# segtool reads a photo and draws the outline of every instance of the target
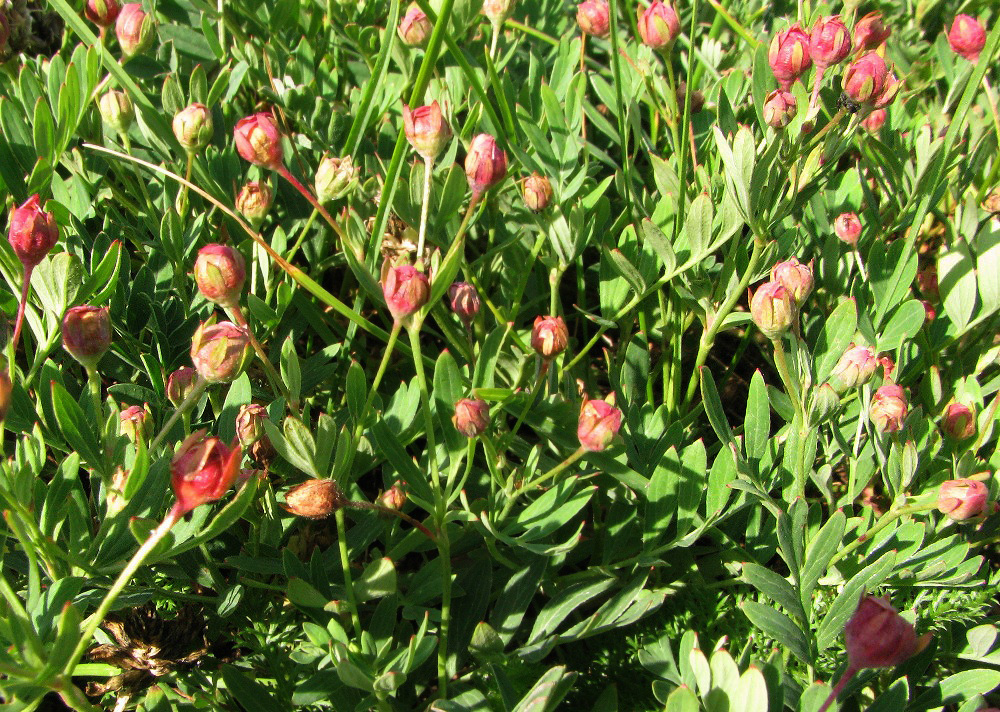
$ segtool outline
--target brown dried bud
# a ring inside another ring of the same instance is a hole
[[[289,512],[297,516],[313,519],[321,519],[327,517],[345,504],[343,496],[336,482],[329,479],[310,479],[287,490],[283,507]]]

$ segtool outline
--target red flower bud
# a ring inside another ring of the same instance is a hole
[[[173,133],[183,148],[191,154],[202,150],[210,143],[214,129],[211,111],[204,104],[193,103],[175,115],[172,124]]]
[[[526,204],[532,211],[537,213],[543,211],[549,203],[553,195],[551,183],[548,178],[537,173],[533,172],[524,182],[523,187],[523,196]]]
[[[26,269],[35,267],[52,248],[58,240],[59,230],[52,214],[42,211],[39,195],[35,194],[22,205],[11,211],[9,233],[9,241],[16,255]]]
[[[192,391],[197,378],[197,373],[194,368],[188,367],[182,367],[171,373],[168,379],[166,387],[166,394],[168,399],[175,407],[179,407],[180,405]]]
[[[243,118],[234,127],[234,139],[237,150],[244,159],[253,164],[270,169],[276,169],[283,164],[283,151],[281,141],[281,134],[271,114],[267,112],[260,112],[251,116]]]
[[[834,222],[834,229],[835,233],[840,240],[851,247],[855,247],[858,242],[862,228],[858,215],[852,212],[846,212],[839,215]]]
[[[87,369],[93,368],[110,347],[112,339],[112,332],[108,307],[98,307],[82,305],[68,309],[62,321],[62,335],[63,345],[67,352]]]
[[[888,69],[882,57],[873,52],[869,52],[850,65],[844,74],[843,83],[844,93],[853,101],[859,104],[873,105],[883,93],[889,76]]]
[[[426,43],[433,29],[433,26],[426,14],[422,11],[416,3],[412,2],[409,6],[397,29],[398,34],[403,43],[409,46],[421,46]]]
[[[200,293],[207,299],[224,307],[231,307],[239,303],[246,275],[244,259],[238,251],[229,246],[218,244],[210,244],[200,249],[194,267],[194,276]]]
[[[793,94],[787,91],[779,89],[771,92],[767,96],[763,108],[763,115],[765,123],[775,129],[781,129],[788,125],[797,114],[797,102]]]
[[[407,495],[403,487],[403,483],[397,481],[394,485],[384,492],[380,497],[381,504],[388,509],[397,510],[402,510],[407,500]]]
[[[544,359],[550,360],[556,357],[566,349],[569,337],[568,330],[564,321],[561,316],[538,316],[534,322],[530,342],[533,349]]]
[[[84,13],[88,20],[103,28],[109,26],[114,23],[120,12],[121,8],[117,0],[87,0],[84,11]]]
[[[870,133],[877,134],[885,123],[887,119],[887,113],[885,109],[876,109],[863,119],[860,123],[863,128]]]
[[[190,355],[195,368],[199,375],[209,383],[228,382],[235,380],[242,372],[248,363],[252,355],[249,337],[245,329],[227,321],[214,324],[202,323],[194,334]]]
[[[837,393],[843,393],[849,389],[859,387],[867,383],[873,376],[878,364],[874,351],[866,347],[852,345],[839,359],[830,376],[829,383]]]
[[[948,437],[954,440],[964,440],[974,435],[976,431],[976,420],[974,411],[966,405],[959,403],[952,403],[946,409],[940,426],[943,433]]]
[[[970,62],[976,62],[986,42],[986,32],[981,23],[974,17],[964,14],[959,14],[955,18],[948,34],[948,40],[952,50]]]
[[[499,148],[494,137],[488,134],[483,133],[478,135],[473,139],[466,157],[464,167],[471,190],[475,194],[480,194],[498,183],[505,177],[507,169],[507,159],[504,151]]]
[[[461,434],[469,438],[480,436],[490,425],[490,410],[488,404],[482,400],[465,398],[458,401],[455,405],[455,412],[452,418],[452,423]]]
[[[897,432],[902,429],[908,408],[904,390],[898,384],[888,383],[879,388],[872,398],[869,413],[870,418],[880,432]]]
[[[245,217],[253,223],[258,223],[264,219],[269,211],[273,202],[273,193],[267,183],[252,181],[244,185],[237,196],[235,203],[237,210]]]
[[[936,311],[934,307],[929,301],[925,300],[921,300],[922,305],[924,306],[925,312],[925,321],[929,323],[935,319],[937,315]]]
[[[888,39],[892,30],[884,24],[881,13],[873,11],[858,20],[854,27],[853,38],[854,51],[858,53],[875,50]]]
[[[238,473],[241,456],[240,447],[228,448],[218,437],[206,437],[206,430],[200,430],[193,433],[180,445],[171,461],[171,484],[181,512],[185,513],[204,503],[214,501],[222,497],[233,483]]]
[[[438,103],[435,99],[430,105],[421,106],[412,110],[404,103],[403,108],[404,130],[407,139],[416,152],[422,157],[429,160],[434,159],[448,143],[452,135],[451,127],[443,116]]]
[[[797,311],[795,301],[791,292],[779,283],[771,281],[761,285],[751,298],[750,310],[753,321],[764,335],[770,339],[779,339],[793,324]]]
[[[872,100],[872,104],[876,110],[883,110],[893,102],[901,89],[903,84],[893,72],[888,72],[882,92]]]
[[[603,38],[608,36],[610,29],[610,9],[608,3],[604,0],[586,0],[578,5],[576,18],[580,29],[584,34]]]
[[[888,356],[880,356],[877,360],[879,365],[881,365],[883,370],[883,378],[887,380],[891,379],[891,376],[895,368],[895,362]]]
[[[248,404],[241,407],[236,417],[236,434],[241,445],[253,461],[265,467],[269,465],[276,455],[276,450],[266,434],[264,422],[268,420],[268,414],[265,408],[258,404]]]
[[[774,36],[769,47],[768,60],[773,73],[781,88],[787,91],[795,80],[810,68],[812,61],[810,51],[810,37],[797,23]]]
[[[581,445],[586,451],[599,452],[604,450],[609,446],[620,429],[622,418],[622,412],[613,405],[613,395],[607,400],[588,400],[583,403],[578,422],[578,438]]]
[[[289,489],[286,493],[285,502],[282,506],[289,512],[297,516],[313,519],[321,519],[327,517],[345,504],[344,498],[336,482],[329,479],[311,479]]]
[[[143,406],[130,406],[119,413],[120,425],[120,434],[127,437],[132,443],[137,443],[139,439],[148,440],[152,435],[153,422],[147,405]]]
[[[955,521],[964,521],[979,516],[987,509],[988,489],[985,484],[979,481],[970,479],[957,479],[943,482],[938,490],[937,507],[939,511]]]
[[[655,50],[669,48],[680,33],[680,22],[675,10],[669,3],[665,3],[660,0],[655,0],[643,11],[640,5],[637,24],[639,33],[643,43]]]
[[[814,282],[812,263],[802,264],[794,257],[788,260],[778,263],[770,270],[771,281],[782,285],[790,292],[797,306],[801,306],[812,291]]]
[[[845,626],[845,639],[850,669],[857,670],[868,668],[883,668],[894,667],[921,651],[929,642],[930,634],[917,638],[913,625],[901,617],[886,599],[868,595],[860,601],[857,609]]]
[[[851,48],[850,34],[847,27],[840,19],[839,15],[820,17],[813,27],[810,37],[810,53],[813,63],[821,70],[841,62],[850,54]]]
[[[4,369],[0,371],[0,422],[4,421],[10,406],[12,387],[12,383],[7,370]]]
[[[146,50],[151,46],[154,38],[155,29],[153,18],[144,11],[140,3],[128,3],[123,6],[116,20],[115,31],[120,46],[125,57],[129,58]]]
[[[456,282],[450,286],[448,292],[451,308],[459,317],[468,328],[480,310],[480,299],[477,291],[473,285],[463,282]]]
[[[423,307],[430,298],[430,283],[426,276],[415,268],[409,265],[393,267],[389,269],[383,281],[383,293],[389,310],[396,321],[402,321]]]

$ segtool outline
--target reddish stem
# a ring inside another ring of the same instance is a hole
[[[417,520],[409,515],[401,511],[376,504],[362,501],[345,501],[342,505],[358,509],[362,509],[394,515],[407,522],[418,529],[430,539],[434,542],[436,539],[433,533]]]
[[[857,672],[857,670],[849,666],[839,680],[831,692],[829,696],[817,712],[825,712],[835,700]]]
[[[28,295],[31,277],[34,267],[25,265],[21,296],[16,318],[15,328],[13,336],[13,352],[16,352],[18,346],[23,323],[24,314]]]
[[[332,216],[315,197],[311,191],[305,186],[282,164],[276,169],[278,173],[290,183],[323,217],[342,238],[342,231],[339,225]]]

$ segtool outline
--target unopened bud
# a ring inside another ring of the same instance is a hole
[[[476,136],[471,143],[464,165],[468,181],[473,194],[480,194],[498,183],[505,177],[507,169],[507,159],[504,151],[498,146],[494,137],[488,134],[483,133]]]
[[[553,195],[553,191],[551,183],[547,177],[543,176],[534,171],[524,182],[523,187],[523,194],[525,202],[529,209],[537,213],[543,211],[548,205]]]
[[[273,170],[281,166],[283,162],[283,150],[281,142],[281,134],[272,115],[267,112],[260,112],[251,116],[241,119],[234,127],[234,139],[237,150],[241,157],[253,164]]]
[[[383,293],[390,312],[396,321],[401,321],[412,315],[426,304],[430,296],[430,282],[424,274],[409,264],[390,268],[387,272],[383,282]]]
[[[861,233],[862,227],[858,215],[852,212],[846,212],[839,215],[834,222],[834,232],[841,241],[852,247],[856,247]]]
[[[466,437],[470,438],[480,436],[490,425],[490,410],[488,404],[483,400],[466,398],[458,401],[455,405],[455,412],[452,418],[452,423],[459,432]]]
[[[190,356],[198,375],[209,383],[230,382],[234,380],[243,372],[252,355],[249,337],[245,329],[230,322],[224,321],[216,324],[202,323],[193,336]]]
[[[129,58],[146,50],[152,45],[155,33],[155,26],[152,17],[143,10],[141,3],[128,3],[123,6],[116,20],[115,31],[120,46],[125,57]]]
[[[853,47],[855,52],[860,53],[876,50],[887,40],[891,33],[891,29],[884,24],[881,13],[877,11],[868,13],[855,24],[853,35]]]
[[[654,0],[644,11],[640,6],[637,23],[638,31],[643,43],[655,50],[661,50],[669,48],[680,33],[680,22],[676,12],[671,5],[660,0]]]
[[[23,204],[12,211],[10,216],[9,241],[16,255],[25,268],[31,268],[37,265],[47,254],[58,240],[59,230],[52,214],[44,211],[41,206],[39,197],[36,193]]]
[[[397,29],[398,34],[403,43],[409,46],[421,46],[425,44],[434,27],[427,16],[416,3],[412,2],[409,6]]]
[[[769,47],[768,60],[773,73],[781,88],[788,91],[796,79],[809,69],[812,63],[810,51],[810,37],[797,23],[774,36]]]
[[[237,210],[252,223],[258,224],[265,218],[273,203],[273,193],[267,183],[252,181],[244,185],[237,196],[235,203]]]
[[[829,383],[837,393],[843,393],[850,389],[859,387],[869,382],[874,375],[878,362],[873,351],[867,347],[851,345],[838,361],[830,376]]]
[[[797,101],[792,93],[778,88],[767,95],[763,108],[763,115],[765,123],[773,128],[780,129],[785,127],[797,116]]]
[[[851,46],[850,34],[847,27],[840,19],[839,15],[820,17],[813,27],[810,37],[810,53],[813,63],[821,70],[841,62],[850,54]]]
[[[918,638],[912,624],[901,617],[886,599],[868,595],[862,598],[857,609],[845,626],[845,640],[850,668],[857,671],[866,668],[887,668],[896,666],[921,651],[929,643],[930,633]]]
[[[193,103],[175,115],[172,124],[173,133],[180,144],[188,153],[194,153],[202,150],[210,143],[214,129],[211,111],[204,104]]]
[[[441,111],[439,103],[435,100],[429,105],[421,106],[411,110],[407,105],[403,104],[404,132],[409,143],[420,156],[426,159],[433,160],[448,143],[452,135],[451,128]]]
[[[82,305],[68,309],[62,321],[62,337],[63,345],[67,352],[87,369],[93,368],[110,347],[112,339],[111,323],[108,308]]]
[[[172,372],[168,378],[166,389],[166,394],[168,399],[175,407],[179,407],[193,390],[197,379],[197,373],[194,368],[188,367],[183,367]]]
[[[218,437],[207,437],[204,429],[191,434],[178,448],[171,461],[171,482],[180,510],[185,513],[202,504],[220,499],[234,482],[239,471],[241,452],[239,447],[229,448]]]
[[[345,505],[345,500],[336,482],[329,479],[312,479],[286,490],[284,506],[286,510],[294,515],[312,519],[321,519],[327,517]]]
[[[117,0],[87,0],[84,11],[84,13],[88,20],[103,28],[107,27],[114,23],[122,9]]]
[[[236,417],[236,431],[238,439],[245,452],[250,456],[251,460],[265,467],[270,465],[277,453],[273,445],[266,434],[264,424],[268,419],[268,414],[265,408],[258,404],[248,404],[241,407]]]
[[[751,298],[750,307],[751,316],[755,324],[766,337],[773,340],[778,339],[792,326],[797,312],[795,301],[790,291],[779,283],[771,281],[761,285]]]
[[[814,389],[812,397],[810,412],[812,424],[816,424],[824,422],[840,405],[840,396],[830,383],[825,383]]]
[[[889,73],[885,61],[876,52],[869,52],[848,66],[843,79],[843,91],[848,98],[856,104],[872,105],[884,92]]]
[[[480,310],[481,303],[478,293],[473,285],[463,282],[456,282],[450,286],[448,292],[451,308],[459,317],[468,328]]]
[[[775,264],[770,273],[771,281],[779,283],[791,293],[797,307],[801,307],[812,290],[814,281],[812,263],[803,264],[793,257],[788,260]]]
[[[146,442],[152,435],[152,418],[147,405],[141,406],[133,405],[120,412],[119,416],[120,422],[120,434],[126,437],[133,443],[138,443],[139,438]]]
[[[938,299],[940,295],[937,269],[936,265],[932,263],[919,270],[916,276],[918,287],[921,293],[929,299]]]
[[[986,42],[986,33],[982,24],[975,18],[966,14],[959,14],[955,18],[948,34],[948,39],[951,49],[956,53],[971,62],[976,62]]]
[[[905,418],[908,408],[904,390],[898,384],[888,383],[879,388],[872,398],[869,413],[870,418],[880,432],[897,432],[903,428]]]
[[[619,431],[622,420],[622,411],[613,405],[613,395],[606,400],[586,400],[582,406],[578,421],[578,437],[581,447],[590,452],[599,452],[605,450],[611,443]]]
[[[315,175],[316,198],[322,203],[340,199],[352,193],[359,186],[359,170],[350,155],[342,158],[327,156],[320,163]]]
[[[112,481],[111,486],[107,491],[106,501],[107,507],[107,513],[110,517],[121,511],[125,505],[124,492],[129,478],[130,472],[121,467],[117,467],[112,476]]]
[[[984,199],[983,206],[984,210],[994,215],[1000,215],[1000,188],[996,188]]]
[[[976,431],[976,418],[972,409],[962,403],[952,403],[946,409],[940,425],[942,432],[952,440],[960,441],[972,437]]]
[[[988,495],[988,489],[985,484],[977,480],[967,479],[957,479],[943,482],[938,489],[937,510],[955,521],[964,521],[979,516],[987,509]]]
[[[901,89],[903,84],[893,72],[888,72],[882,91],[878,96],[873,98],[872,105],[877,110],[882,110],[893,102]]]
[[[868,132],[872,134],[877,134],[884,125],[887,119],[887,113],[885,109],[874,109],[868,116],[861,120],[860,125]]]
[[[110,90],[100,97],[98,104],[99,110],[104,121],[121,135],[127,133],[133,122],[135,115],[134,106],[127,93],[119,90]]]
[[[532,347],[542,359],[550,360],[556,357],[567,348],[569,338],[567,326],[561,316],[538,316],[534,322],[530,342]]]
[[[399,511],[402,510],[407,500],[407,495],[402,482],[397,481],[379,497],[382,505],[388,509]]]
[[[494,25],[500,25],[510,16],[516,4],[516,0],[484,0],[482,7],[482,12],[490,21]]]
[[[241,254],[231,247],[219,244],[210,244],[200,249],[194,267],[194,276],[200,293],[208,300],[225,307],[232,307],[239,303],[246,275],[245,270],[245,262]]]
[[[606,0],[586,0],[578,5],[576,18],[579,27],[584,34],[602,38],[609,36],[610,26],[610,9]]]

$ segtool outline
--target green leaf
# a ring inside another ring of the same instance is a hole
[[[857,305],[854,299],[843,299],[828,317],[818,340],[815,355],[817,383],[821,384],[826,382],[836,364],[846,350],[853,339],[857,328]]]
[[[752,377],[748,394],[744,427],[744,446],[748,457],[760,460],[765,456],[770,438],[770,406],[767,393],[767,389],[760,371],[756,369]]]
[[[640,294],[644,292],[646,288],[646,284],[641,274],[637,268],[630,263],[620,250],[616,249],[609,249],[605,246],[604,251],[609,263],[618,275],[622,277],[636,294]]]
[[[62,385],[57,382],[53,381],[51,385],[51,396],[57,422],[64,438],[69,445],[80,454],[84,461],[91,467],[100,472],[105,472],[105,468],[98,444],[100,440],[99,434],[92,428],[95,424],[93,419],[87,417],[75,399],[71,397]]]
[[[674,690],[668,698],[665,708],[666,712],[699,712],[700,708],[700,704],[698,698],[691,689],[685,686],[681,686]]]
[[[792,654],[804,664],[810,664],[809,646],[805,634],[790,618],[768,606],[752,601],[745,601],[739,606],[751,623],[777,642],[787,647]]]
[[[352,419],[356,424],[361,422],[363,407],[368,395],[366,379],[364,370],[358,362],[352,360],[351,364],[348,370],[345,387],[347,404]]]
[[[724,411],[711,371],[706,367],[702,367],[700,373],[703,402],[709,422],[718,437],[727,445],[735,445],[735,441]]]
[[[283,707],[278,700],[273,697],[268,690],[254,679],[232,665],[223,664],[220,669],[222,678],[228,691],[243,708],[247,712],[270,712]]]
[[[844,626],[857,607],[859,601],[864,592],[873,589],[884,581],[892,571],[897,555],[895,551],[889,551],[874,563],[870,565],[851,578],[840,593],[821,622],[816,635],[817,653],[823,653],[842,632]]]
[[[772,601],[780,605],[797,619],[803,626],[808,624],[807,618],[796,589],[783,577],[753,562],[745,562],[742,566],[744,578],[753,586]]]
[[[302,382],[300,362],[296,352],[295,345],[292,335],[288,335],[281,348],[280,363],[281,377],[289,393],[290,398],[296,401],[300,399]]]
[[[769,709],[768,685],[763,674],[755,665],[750,665],[740,678],[739,685],[739,691],[733,699],[734,704],[731,712],[762,712]]]
[[[676,266],[676,256],[670,243],[659,227],[658,227],[648,219],[643,219],[640,224],[641,231],[645,244],[650,245],[655,253],[660,259],[665,274],[672,274]]]
[[[355,590],[360,602],[381,598],[394,594],[397,589],[397,580],[396,569],[391,559],[383,557],[370,563],[365,569],[362,575],[355,582]]]
[[[847,517],[842,510],[837,510],[829,518],[810,543],[801,577],[801,598],[803,605],[807,605],[811,601],[813,592],[820,579],[826,571],[830,561],[841,545],[846,526]]]
[[[643,521],[643,542],[646,549],[650,549],[657,544],[672,520],[676,510],[675,501],[680,468],[680,461],[675,447],[670,447],[655,466],[646,493]]]
[[[925,321],[926,313],[923,305],[919,300],[912,299],[903,303],[894,311],[893,315],[889,320],[878,340],[876,352],[894,351],[908,340],[915,336]]]
[[[704,443],[700,438],[684,449],[677,487],[677,537],[684,537],[690,532],[698,509],[700,504],[707,477],[707,457]]]

